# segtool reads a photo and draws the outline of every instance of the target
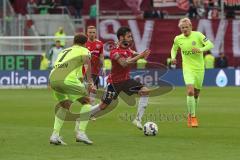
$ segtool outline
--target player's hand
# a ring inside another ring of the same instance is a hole
[[[88,86],[88,88],[89,92],[94,93],[96,93],[96,89],[97,91],[96,87],[96,85],[95,87],[93,83],[89,83]]]
[[[147,59],[151,52],[151,50],[147,49],[145,51],[141,53],[142,57],[142,58]]]
[[[199,48],[193,48],[192,51],[194,53],[200,53],[201,52]]]
[[[177,64],[177,60],[176,59],[172,59],[171,62],[172,64],[176,65]]]

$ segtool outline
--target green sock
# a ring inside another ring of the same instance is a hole
[[[53,132],[55,132],[53,133],[59,135],[60,129],[62,128],[66,115],[66,114],[68,110],[64,108],[60,107],[55,115],[54,130]]]
[[[188,113],[190,113],[192,117],[195,117],[195,105],[196,107],[195,102],[196,104],[194,96],[187,96],[187,101]]]
[[[195,98],[195,108],[198,108],[198,105],[199,105],[199,97]],[[195,116],[196,116],[196,113],[195,113]],[[196,110],[196,109],[195,109]],[[196,111],[195,111],[196,112]]]
[[[85,132],[89,121],[90,116],[90,112],[89,111],[91,110],[91,106],[90,104],[86,104],[81,108],[80,115],[80,122],[79,129],[81,132]]]

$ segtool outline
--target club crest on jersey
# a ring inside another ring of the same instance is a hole
[[[98,44],[96,44],[96,48],[99,49],[100,49],[101,46]]]
[[[196,42],[194,41],[192,41],[192,45],[195,46],[196,44]]]

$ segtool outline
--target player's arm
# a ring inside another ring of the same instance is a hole
[[[129,49],[132,53],[134,58],[135,57],[139,55],[140,54],[136,52],[136,51],[129,48]],[[137,63],[134,62],[132,63],[131,64],[131,65],[135,65]],[[144,58],[147,59],[147,58],[148,57]],[[142,59],[141,57],[140,59]]]
[[[175,36],[174,42],[171,49],[171,60],[173,64],[176,64],[178,62],[176,60],[177,52],[179,48],[179,46],[177,42],[177,38]]]
[[[137,52],[132,53],[136,55],[132,58],[127,59],[127,63],[130,64],[134,63],[138,60],[142,58],[147,59],[149,55],[151,52],[149,49],[146,49],[145,51],[139,54],[135,53]]]
[[[102,66],[101,65],[102,68],[102,72],[104,76],[105,74],[105,70],[106,72],[104,61],[104,55],[102,54],[100,54],[100,59]]]
[[[204,46],[201,48],[193,48],[193,51],[196,52],[203,52],[211,50],[213,47],[214,49],[214,44],[204,35],[200,32],[199,33],[199,37],[201,41],[201,42]]]
[[[146,50],[143,52],[132,58],[130,58],[126,59],[122,57],[121,58],[119,54],[115,54],[114,57],[114,58],[122,67],[126,67],[137,61],[138,59],[145,58],[145,59],[149,56],[150,52],[150,50],[146,49],[148,50]]]
[[[93,85],[93,81],[91,77],[91,66],[90,55],[86,56],[83,56],[83,61],[84,65],[83,63],[85,69],[85,73],[87,82],[89,86]]]
[[[131,49],[128,49],[133,53],[133,57],[137,56],[138,55],[139,55],[137,52]]]
[[[214,49],[214,44],[204,35],[201,33],[200,34],[201,41],[204,45],[204,47],[200,48],[200,51],[203,52],[211,50],[213,47]]]
[[[103,48],[103,44],[100,50],[100,59],[102,66],[101,65],[103,73],[105,76],[105,68],[104,61]]]

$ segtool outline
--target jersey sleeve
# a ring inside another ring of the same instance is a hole
[[[199,48],[201,52],[204,52],[210,50],[214,47],[214,44],[204,35],[200,32],[197,33],[199,33],[199,37],[201,42],[204,46],[205,47]]]
[[[175,37],[173,45],[171,49],[171,59],[175,59],[177,55],[177,53],[179,46],[177,41],[177,37]]]

